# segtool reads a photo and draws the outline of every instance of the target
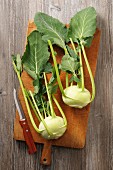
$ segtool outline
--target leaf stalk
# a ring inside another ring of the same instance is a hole
[[[47,131],[49,135],[53,134],[50,132],[44,119],[40,112],[40,111],[37,105],[33,95],[31,91],[29,91],[30,94],[36,109],[39,115],[41,120]]]
[[[64,97],[65,95],[62,84],[60,78],[58,69],[57,64],[56,58],[54,54],[54,52],[51,41],[49,40],[48,39],[48,43],[50,47],[51,51],[54,64],[56,73],[57,79],[59,86],[61,92]]]
[[[84,79],[83,66],[82,62],[81,49],[79,51],[80,62],[80,66],[81,78],[82,90],[83,92],[84,90]]]
[[[64,113],[57,100],[54,96],[53,94],[52,97],[60,112],[64,120],[64,125],[67,126],[67,120]]]
[[[51,97],[49,93],[48,86],[47,85],[47,81],[46,76],[44,71],[43,75],[44,73],[44,77],[46,88],[47,94],[50,106],[51,112],[52,117],[56,117],[52,104]]]
[[[69,83],[68,78],[68,73],[66,71],[66,88],[67,88]]]
[[[92,93],[91,102],[94,100],[95,96],[95,84],[92,72],[86,55],[85,49],[82,43],[81,44],[82,50],[84,57],[87,67],[90,77],[92,86]]]
[[[21,79],[20,74],[16,67],[16,63],[15,65],[14,60],[12,63],[14,67],[14,69],[17,75],[20,85],[24,98],[27,109],[31,122],[35,130],[39,133],[41,133],[41,132],[37,127],[32,116],[31,112],[28,101],[26,96],[24,87]]]

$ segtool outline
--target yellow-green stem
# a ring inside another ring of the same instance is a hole
[[[48,98],[51,111],[51,113],[52,117],[56,117],[52,104],[51,98],[49,92],[47,85],[47,81],[46,76],[44,71],[43,75],[44,73],[44,77],[46,88]]]
[[[66,88],[67,88],[69,83],[68,80],[68,73],[66,71]]]
[[[40,111],[37,105],[33,95],[31,91],[29,91],[34,104],[37,111],[43,124],[45,127],[49,135],[51,135],[51,132],[50,132],[44,119],[40,112]]]
[[[50,47],[51,51],[54,64],[57,78],[58,84],[61,92],[64,97],[65,95],[62,84],[60,78],[59,71],[58,71],[56,58],[54,54],[54,51],[50,40],[48,40],[48,43]]]
[[[74,51],[77,56],[77,51],[73,42],[72,38],[70,38],[71,43]]]
[[[26,95],[31,106],[36,116],[41,123],[41,120],[37,113],[36,109],[35,109],[33,104],[28,94],[27,90],[25,90],[26,94]]]
[[[95,97],[95,84],[92,72],[87,58],[84,46],[83,46],[81,42],[81,45],[84,57],[87,67],[90,77],[92,86],[92,92],[91,103],[94,99]]]
[[[24,98],[27,109],[31,122],[35,130],[39,133],[41,133],[41,132],[37,127],[32,116],[28,102],[27,98],[25,94],[24,87],[21,79],[20,74],[17,69],[15,63],[13,62],[14,69],[18,77],[19,83],[20,83],[20,87],[21,87]]]
[[[42,106],[44,111],[44,115],[46,119],[46,113],[44,103],[42,97],[41,98]]]
[[[82,62],[81,49],[79,51],[80,64],[81,79],[82,87],[82,91],[84,91],[84,79],[83,66]]]
[[[66,47],[64,48],[65,54],[69,54]]]
[[[73,86],[73,82],[74,84],[73,80],[70,85]]]
[[[84,91],[84,76],[83,72],[82,59],[80,54],[80,61],[81,69],[81,73],[82,87],[82,91]],[[71,37],[70,39],[71,43],[74,51],[77,56],[78,54],[76,48],[72,39]],[[74,75],[75,75],[75,74],[74,73]],[[77,84],[78,84],[78,83],[77,82]]]
[[[67,127],[67,120],[63,111],[58,102],[54,96],[53,94],[52,97],[60,112],[64,120],[65,127],[66,125]]]
[[[66,71],[66,88],[67,88],[69,83],[67,82],[69,81],[68,78],[68,73]],[[65,54],[69,54],[66,47],[64,48]]]

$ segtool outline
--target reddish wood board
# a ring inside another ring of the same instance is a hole
[[[44,146],[41,159],[41,163],[44,164],[49,165],[51,161],[51,146],[53,145],[66,147],[77,148],[83,148],[85,144],[86,134],[88,122],[88,117],[90,109],[90,105],[88,105],[84,108],[82,109],[78,109],[72,108],[66,105],[62,102],[61,94],[59,90],[58,91],[56,95],[56,97],[61,105],[63,110],[65,113],[68,123],[67,131],[66,132],[62,137],[57,140],[52,140],[48,141],[44,139],[34,130],[32,126],[29,118],[28,115],[21,89],[19,89],[19,98],[20,100],[25,114],[32,134],[35,142],[44,144]],[[90,66],[93,73],[93,76],[95,76],[96,65],[100,39],[100,31],[97,29],[93,39],[91,47],[86,49],[86,52]],[[16,140],[20,140],[24,141],[24,137],[23,134],[22,129],[19,123],[19,117],[17,111],[16,112],[16,116],[14,124],[14,137]],[[23,82],[25,87],[28,89],[33,90],[32,81],[32,80],[26,72],[23,72],[22,77]],[[85,80],[85,86],[91,93],[91,84],[88,72],[84,60],[83,61],[84,72]],[[58,47],[53,48],[57,51],[57,62],[60,62],[61,59],[64,54],[63,50]],[[27,34],[28,36],[34,29],[35,31],[36,27],[33,22],[29,22]],[[64,86],[65,88],[65,73],[61,71],[61,78]],[[39,123],[38,121],[32,112],[34,118],[37,125],[37,127]],[[55,110],[58,115],[60,115],[58,110],[56,106],[54,106]],[[48,75],[48,79],[49,77],[51,75]]]

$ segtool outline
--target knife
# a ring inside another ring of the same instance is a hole
[[[21,126],[23,129],[23,133],[26,143],[28,147],[28,150],[29,154],[32,154],[36,152],[37,151],[36,146],[33,139],[30,129],[25,116],[20,102],[17,95],[16,89],[14,89],[14,99],[17,110],[19,114],[20,119],[19,122]]]

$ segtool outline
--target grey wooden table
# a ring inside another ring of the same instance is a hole
[[[69,170],[113,170],[113,104],[112,106],[113,98],[113,30],[113,0],[0,0],[0,170]],[[24,142],[18,142],[13,140],[13,125],[15,114],[15,108],[14,103],[13,96],[12,92],[14,87],[18,88],[18,82],[12,67],[11,62],[11,54],[16,53],[22,54],[24,50],[25,38],[28,20],[33,19],[35,12],[42,11],[47,13],[59,19],[64,23],[68,23],[70,18],[74,15],[74,13],[88,6],[92,6],[96,8],[98,15],[97,20],[98,26],[102,31],[100,48],[95,81],[97,89],[96,98],[91,107],[87,136],[86,145],[84,149],[80,150],[58,147],[52,147],[52,163],[50,167],[45,167],[39,164],[39,160],[41,155],[42,145],[37,145],[38,153],[32,156],[28,155],[26,146]]]

